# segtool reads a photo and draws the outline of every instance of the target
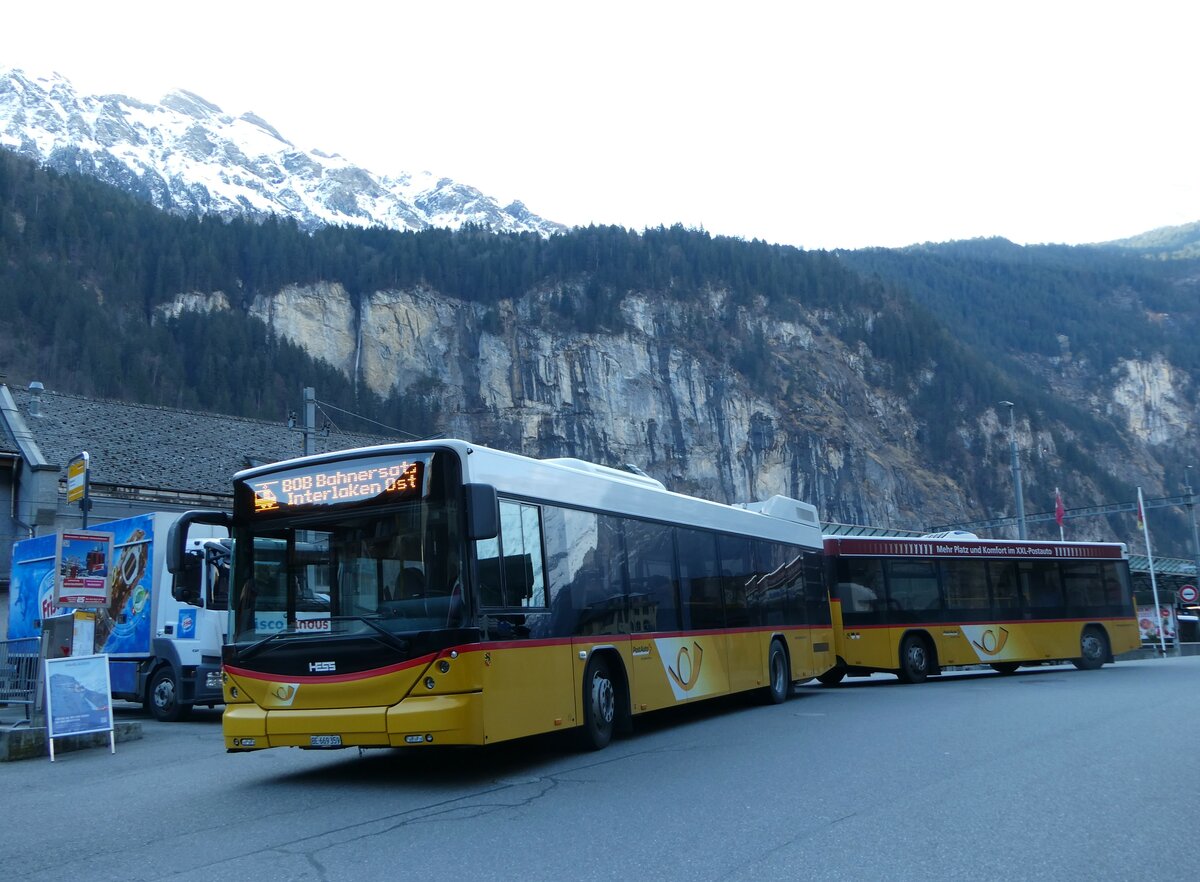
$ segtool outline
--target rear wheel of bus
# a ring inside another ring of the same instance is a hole
[[[1092,670],[1099,669],[1107,661],[1109,653],[1109,646],[1105,632],[1097,626],[1092,625],[1084,628],[1080,640],[1080,656],[1072,661],[1076,668],[1083,670]]]
[[[602,655],[594,655],[587,665],[583,681],[583,723],[580,735],[581,744],[585,749],[598,750],[606,747],[612,738],[615,726],[617,693],[609,663]]]
[[[771,704],[779,704],[786,700],[790,692],[791,684],[789,665],[786,653],[781,640],[772,640],[770,647],[768,659],[768,684],[762,693],[765,702]]]
[[[899,678],[905,683],[919,683],[924,681],[931,672],[932,660],[929,645],[923,637],[917,634],[909,634],[902,640],[900,648],[900,667],[898,673]]]

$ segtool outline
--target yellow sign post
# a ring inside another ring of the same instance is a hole
[[[67,466],[67,503],[72,504],[78,502],[82,512],[82,525],[86,530],[88,513],[90,506],[88,489],[89,454],[84,450],[81,454],[71,459]]]

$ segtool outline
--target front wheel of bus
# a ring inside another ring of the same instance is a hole
[[[1020,667],[1019,663],[1013,662],[997,662],[990,665],[993,670],[1004,675],[1009,675],[1015,673]]]
[[[185,719],[191,711],[191,706],[181,703],[179,686],[171,666],[164,666],[155,673],[148,690],[148,707],[155,719],[164,722],[176,722]]]
[[[930,672],[930,658],[928,646],[922,638],[916,635],[909,635],[903,639],[900,650],[900,664],[899,677],[904,682],[913,684],[923,682]]]
[[[602,657],[596,656],[589,663],[583,680],[583,723],[581,737],[583,747],[592,750],[599,750],[607,746],[613,735],[616,712],[616,695],[611,674],[607,663]]]
[[[762,694],[767,704],[780,704],[786,700],[790,691],[791,681],[786,653],[780,641],[773,639],[769,651],[768,672],[769,682]]]
[[[1102,630],[1094,626],[1089,626],[1083,630],[1080,641],[1080,657],[1073,660],[1073,664],[1080,670],[1092,670],[1099,669],[1106,662],[1108,655],[1108,645],[1106,636]]]

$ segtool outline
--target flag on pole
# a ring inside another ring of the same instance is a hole
[[[1065,541],[1065,535],[1063,526],[1065,515],[1065,510],[1060,491],[1056,487],[1055,494],[1055,519],[1059,529],[1060,537],[1060,541]]]
[[[1139,486],[1138,491],[1138,495],[1136,515],[1137,521],[1137,527],[1139,530],[1143,530],[1145,526],[1145,522],[1142,505],[1142,498],[1141,489]]]

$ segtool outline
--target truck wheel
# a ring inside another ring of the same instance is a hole
[[[148,691],[147,708],[157,720],[165,722],[175,722],[183,720],[190,714],[191,706],[180,703],[180,690],[173,670],[169,665],[158,669],[152,678]]]

